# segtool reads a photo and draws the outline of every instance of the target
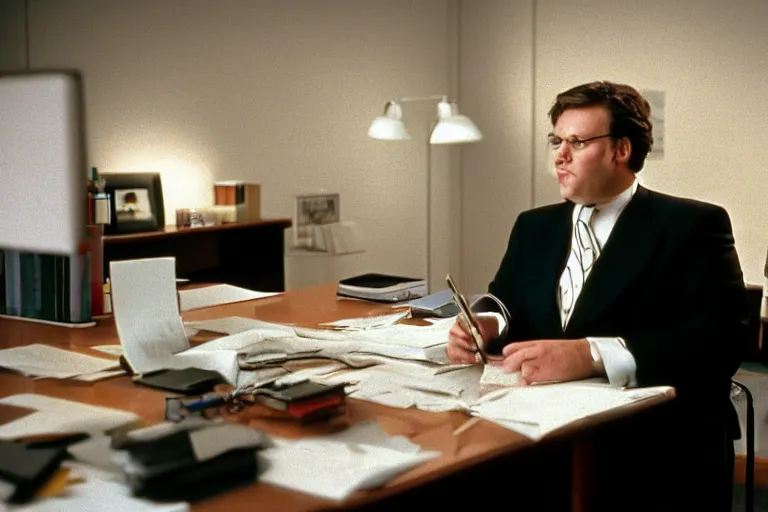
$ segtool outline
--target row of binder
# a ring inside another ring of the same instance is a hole
[[[71,255],[61,255],[43,254],[0,249],[0,314],[11,316],[65,323],[83,323],[91,320],[90,264],[90,253]]]

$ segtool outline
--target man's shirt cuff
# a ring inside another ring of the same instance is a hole
[[[620,338],[604,337],[588,337],[587,339],[597,367],[601,365],[611,385],[615,387],[633,387],[637,386],[636,374],[636,363],[633,356],[626,347],[625,341]]]

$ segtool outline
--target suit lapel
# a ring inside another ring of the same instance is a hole
[[[535,275],[535,295],[532,301],[532,311],[537,315],[542,315],[539,319],[542,325],[548,326],[557,325],[553,337],[557,331],[562,333],[559,308],[557,301],[558,288],[561,275],[565,267],[570,248],[572,224],[573,203],[565,202],[562,207],[556,211],[554,219],[548,228],[549,236],[538,238],[546,244],[534,253],[537,253],[538,268]]]
[[[654,250],[658,235],[650,220],[649,193],[647,189],[639,187],[629,204],[619,218],[607,242],[595,264],[574,307],[572,316],[564,332],[578,332],[604,311],[643,267]]]

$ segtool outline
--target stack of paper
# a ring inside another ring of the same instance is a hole
[[[666,386],[630,389],[615,388],[604,382],[590,381],[570,382],[534,385],[503,389],[488,394],[477,400],[471,407],[472,415],[485,419],[534,439],[538,439],[557,429],[576,421],[669,392],[673,388]]]
[[[300,439],[296,441],[276,440],[276,446],[258,454],[267,470],[259,476],[260,481],[333,500],[343,500],[355,491],[379,487],[396,476],[426,461],[442,455],[435,451],[420,451],[419,447],[402,438],[389,438],[379,429],[368,424],[352,427],[343,433],[328,437]]]
[[[56,378],[61,379],[74,378],[81,380],[91,381],[125,373],[120,368],[117,361],[90,356],[41,344],[32,344],[24,346],[0,350],[0,366],[6,368],[17,371],[28,376],[44,378]]]
[[[0,404],[32,409],[36,412],[11,421],[0,426],[0,439],[9,440],[32,436],[51,435],[61,435],[85,433],[100,433],[138,421],[139,417],[133,413],[116,409],[88,405],[77,402],[36,394],[20,394],[10,396],[0,399]]]

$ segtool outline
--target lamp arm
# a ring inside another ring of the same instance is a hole
[[[402,103],[421,101],[438,100],[438,101],[442,100],[447,102],[447,95],[431,95],[429,96],[418,96],[404,97],[399,100]]]

